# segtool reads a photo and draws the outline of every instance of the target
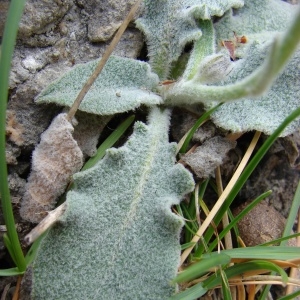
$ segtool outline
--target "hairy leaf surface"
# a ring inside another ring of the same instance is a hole
[[[198,27],[196,20],[207,20],[214,16],[221,16],[231,7],[237,8],[242,6],[244,2],[241,0],[182,0],[170,0],[166,1],[156,0],[144,0],[145,12],[142,17],[136,21],[137,27],[144,32],[147,41],[150,63],[154,71],[158,74],[161,79],[166,79],[170,70],[171,63],[177,59],[181,53],[186,43],[199,39],[201,36],[201,28]]]
[[[94,167],[74,176],[76,188],[67,195],[67,210],[60,223],[52,229],[42,243],[33,266],[33,299],[60,299],[63,294],[63,299],[168,299],[176,289],[169,283],[176,275],[180,255],[179,234],[183,221],[171,211],[171,205],[178,204],[183,195],[193,189],[194,182],[190,173],[181,164],[175,165],[175,157],[176,145],[168,143],[169,112],[156,108],[150,113],[149,126],[137,121],[133,135],[122,148],[108,150],[105,158]]]
[[[151,72],[149,64],[139,61],[127,58],[111,56],[101,73],[96,80],[85,97],[79,108],[80,110],[91,113],[103,115],[110,115],[127,111],[134,109],[143,104],[148,105],[160,104],[162,100],[159,96],[150,91],[157,86],[159,80],[157,75]],[[84,64],[78,64],[72,70],[50,85],[40,94],[36,100],[38,102],[53,102],[65,106],[71,106],[85,83],[95,68],[99,60],[95,60]]]
[[[229,39],[233,37],[233,32],[236,32],[237,36],[245,35],[248,40],[246,44],[238,44],[236,50],[236,55],[240,59],[233,63],[233,70],[227,80],[222,83],[224,85],[236,82],[244,78],[251,73],[263,63],[269,53],[270,45],[274,38],[286,30],[293,18],[294,14],[298,7],[279,0],[247,0],[244,7],[234,12],[230,11],[220,21],[215,24],[215,28],[217,41]],[[261,96],[257,97],[248,97],[242,100],[223,104],[217,111],[212,114],[212,118],[217,125],[229,130],[238,131],[260,130],[270,135],[288,115],[300,105],[300,50],[298,49],[282,73],[273,84],[269,91]],[[300,124],[299,118],[284,130],[283,136],[290,134],[299,128]],[[224,52],[226,49],[218,49]]]

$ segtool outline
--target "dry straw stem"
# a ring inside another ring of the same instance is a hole
[[[120,39],[127,27],[131,20],[133,19],[136,12],[139,7],[141,0],[138,0],[134,6],[131,9],[129,13],[119,28],[112,41],[106,50],[104,54],[96,67],[94,71],[85,84],[75,100],[67,115],[67,120],[71,121],[85,96],[101,72],[110,56],[117,45]]]
[[[215,171],[215,176],[217,185],[218,195],[220,197],[224,190],[223,191],[223,187],[221,175],[221,171],[220,166],[218,166]],[[225,248],[228,249],[232,249],[233,247],[233,245],[230,230],[225,236]],[[227,212],[226,212],[223,217],[222,219],[223,227],[224,228],[229,225],[229,220]]]
[[[20,292],[21,283],[22,279],[22,276],[18,276],[17,283],[17,284],[15,288],[14,294],[12,300],[19,300]]]
[[[64,203],[55,209],[49,212],[47,216],[32,230],[25,236],[24,241],[29,245],[33,243],[36,240],[47,230],[54,224],[55,224],[60,216],[65,212],[66,208],[66,202],[64,202]]]
[[[199,203],[199,184],[201,183],[197,183],[195,189],[195,201],[196,213],[196,217],[199,227],[201,226],[200,212]]]
[[[235,173],[226,187],[224,191],[220,197],[205,220],[202,225],[199,229],[194,237],[191,241],[191,242],[195,243],[194,245],[188,248],[182,253],[180,265],[184,264],[183,263],[191,252],[194,246],[199,240],[200,238],[204,233],[220,208],[223,204],[242,172],[246,165],[255,147],[260,136],[261,132],[256,131],[256,132],[244,156]]]
[[[233,285],[275,285],[273,284],[285,286],[286,285],[294,287],[296,286],[300,287],[300,280],[298,279],[288,277],[288,280],[285,284],[282,280],[281,276],[263,275],[256,275],[258,276],[253,276],[245,278],[244,277],[242,282],[234,282],[232,283],[230,279],[228,284]]]

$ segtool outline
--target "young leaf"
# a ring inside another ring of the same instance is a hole
[[[107,62],[103,70],[85,97],[79,108],[83,111],[101,115],[111,115],[117,113],[125,112],[136,108],[143,104],[148,105],[154,105],[162,103],[161,97],[150,91],[157,86],[159,80],[156,74],[152,73],[148,64],[144,62],[126,58],[111,56]],[[87,79],[92,73],[98,62],[97,60],[75,66],[72,70],[56,81],[48,86],[36,99],[37,103],[44,102],[53,102],[65,106],[71,106]]]
[[[159,87],[165,99],[165,104],[179,105],[188,104],[204,103],[208,109],[221,102],[227,102],[212,115],[214,122],[219,126],[236,132],[254,130],[263,131],[270,135],[292,111],[299,106],[300,85],[299,70],[300,51],[297,47],[300,41],[300,10],[281,1],[247,1],[245,8],[236,11],[234,16],[226,14],[224,24],[225,31],[230,27],[232,33],[227,38],[233,37],[235,46],[231,51],[235,51],[234,56],[240,59],[230,64],[223,55],[232,56],[228,50],[220,47],[219,52],[202,59],[207,50],[205,47],[198,47],[201,40],[197,41],[191,56],[192,61],[196,61],[195,56],[200,55],[199,73],[192,69],[178,82],[166,87],[162,86]],[[283,136],[293,132],[299,127],[300,121],[296,121],[286,128],[282,135]],[[214,25],[219,27],[218,32],[223,32],[222,19]],[[261,18],[259,30],[253,23],[256,18]],[[282,17],[277,21],[275,17],[285,11]],[[208,46],[212,43],[207,37],[204,41]],[[245,33],[244,42],[247,40],[246,44],[239,41]],[[234,33],[240,23],[241,27],[238,33]],[[224,75],[225,79],[220,76],[215,78],[215,74]],[[227,21],[230,17],[234,18],[232,22]],[[240,22],[234,23],[235,18]],[[217,37],[219,45],[221,40]],[[216,80],[220,81],[211,85]],[[191,74],[195,74],[191,80]],[[251,25],[254,28],[251,32]],[[242,100],[230,102],[238,99]]]
[[[224,85],[235,82],[242,79],[248,75],[261,65],[269,53],[269,45],[280,32],[284,32],[289,26],[298,8],[283,1],[275,1],[247,0],[243,8],[236,11],[234,15],[232,11],[226,14],[220,21],[215,24],[215,28],[217,41],[227,39],[232,36],[234,31],[238,36],[245,35],[248,43],[239,45],[236,50],[237,54],[240,59],[233,64],[234,68],[230,75],[228,80],[223,83]],[[225,104],[212,114],[212,118],[217,125],[228,130],[241,131],[258,130],[270,134],[275,130],[282,121],[287,116],[300,105],[299,101],[300,97],[300,81],[299,72],[300,50],[298,49],[288,64],[283,72],[274,83],[270,90],[258,98],[248,97],[245,99]],[[290,125],[282,134],[283,137],[299,129],[300,121],[298,120]],[[298,38],[291,36],[290,39]]]
[[[139,18],[136,22],[137,27],[144,32],[147,42],[150,60],[150,64],[154,71],[159,75],[160,79],[166,79],[170,71],[171,63],[178,59],[186,43],[199,39],[202,34],[195,21],[200,19],[207,20],[214,16],[221,16],[226,11],[232,7],[237,8],[242,6],[244,2],[241,0],[219,0],[215,1],[195,0],[170,0],[166,1],[152,0],[144,0],[145,12],[142,18]]]
[[[210,258],[209,256],[204,260],[197,262],[190,266],[177,276],[173,281],[178,283],[187,282],[199,277],[203,276],[204,274],[210,270],[215,267],[217,268],[220,265],[230,264],[230,258],[227,254],[219,253],[219,255],[215,255],[215,256]]]
[[[169,282],[176,276],[180,253],[179,232],[184,221],[171,212],[171,205],[178,204],[183,195],[193,189],[194,182],[190,173],[180,165],[175,165],[176,144],[168,144],[169,112],[156,108],[150,113],[149,126],[137,121],[133,134],[125,145],[118,149],[110,149],[102,160],[89,170],[75,174],[75,189],[67,194],[67,209],[59,224],[52,229],[43,241],[33,264],[32,299],[58,299],[62,297],[68,299],[166,299],[176,290]]]

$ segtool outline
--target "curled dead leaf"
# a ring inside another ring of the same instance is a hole
[[[20,213],[23,219],[36,223],[45,217],[46,212],[53,209],[57,199],[64,191],[72,175],[76,172],[80,170],[83,164],[83,155],[77,143],[72,136],[74,129],[73,125],[66,119],[66,114],[59,114],[52,122],[48,129],[42,134],[40,143],[33,152],[32,161],[32,169],[26,186],[26,190],[21,204]]]

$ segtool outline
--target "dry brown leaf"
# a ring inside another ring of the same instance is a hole
[[[64,191],[72,175],[76,172],[80,170],[83,164],[83,155],[77,143],[72,136],[74,130],[73,126],[66,118],[67,114],[59,114],[52,122],[48,129],[42,134],[40,143],[33,152],[32,163],[32,169],[26,187],[26,191],[21,204],[20,215],[26,220],[36,223],[42,220],[45,216],[46,212],[53,209],[57,199]]]

